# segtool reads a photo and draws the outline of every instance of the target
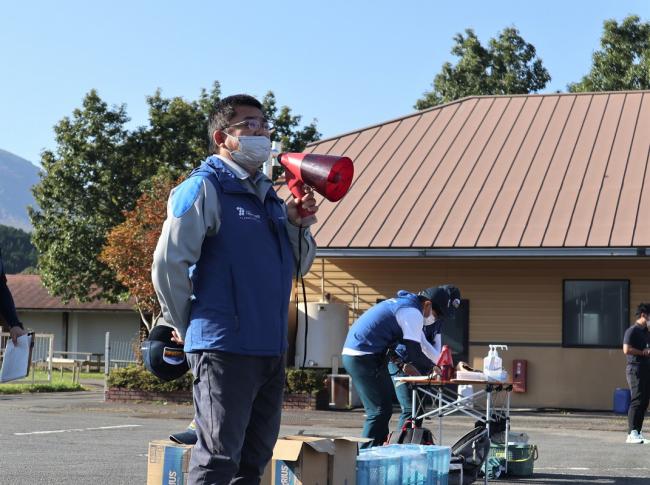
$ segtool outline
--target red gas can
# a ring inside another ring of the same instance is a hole
[[[453,379],[455,376],[455,370],[453,362],[452,354],[451,350],[448,345],[443,345],[439,358],[436,365],[441,368],[441,377],[443,381],[447,381]]]

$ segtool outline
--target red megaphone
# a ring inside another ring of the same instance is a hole
[[[348,191],[353,179],[354,167],[350,158],[342,156],[324,155],[309,153],[282,153],[278,155],[278,162],[284,167],[287,184],[292,194],[297,198],[303,197],[306,193],[303,186],[307,185],[311,187],[330,201],[335,202],[341,199]],[[299,206],[298,210],[301,217],[308,217],[312,212],[306,211]]]
[[[451,350],[448,345],[443,345],[441,351],[440,355],[436,364],[438,366],[441,368],[441,380],[446,381],[451,380],[454,376],[455,372],[453,362],[452,354]]]

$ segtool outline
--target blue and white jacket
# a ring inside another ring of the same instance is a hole
[[[217,350],[246,355],[278,356],[287,348],[287,311],[300,234],[297,228],[288,222],[285,203],[277,197],[270,181],[260,171],[252,178],[234,164],[213,156],[208,159],[172,192],[168,205],[168,214],[154,257],[152,276],[165,321],[175,327],[185,339],[185,351]],[[315,254],[315,244],[308,230],[303,232],[301,263],[303,273],[307,271]]]

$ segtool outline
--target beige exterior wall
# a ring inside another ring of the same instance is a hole
[[[523,393],[512,393],[512,406],[517,407],[533,407],[570,408],[600,410],[611,410],[613,403],[613,392],[618,387],[627,387],[625,376],[625,357],[620,349],[542,347],[510,346],[509,351],[499,353],[503,360],[503,365],[512,376],[512,359],[526,359],[528,368],[527,391]],[[470,346],[470,358],[474,366],[481,368],[483,359],[487,352],[487,346]]]
[[[595,409],[611,409],[614,388],[626,386],[624,370],[625,360],[620,349],[588,349],[562,348],[562,296],[564,279],[626,279],[630,281],[630,319],[637,303],[650,300],[650,259],[581,259],[567,260],[537,259],[533,260],[513,259],[346,259],[316,260],[305,281],[309,301],[320,301],[323,282],[325,292],[332,294],[332,300],[350,304],[350,320],[354,320],[353,303],[354,284],[358,286],[359,314],[375,303],[376,299],[390,297],[399,289],[415,290],[443,283],[453,283],[459,287],[464,298],[470,300],[470,315],[469,334],[471,363],[487,353],[487,343],[509,343],[512,348],[501,356],[510,371],[512,359],[523,358],[528,360],[528,391],[524,394],[513,394],[513,405],[527,407],[553,407]]]
[[[138,337],[140,319],[137,313],[133,312],[108,313],[84,312],[74,313],[77,324],[76,341],[76,347],[69,350],[84,352],[96,352],[103,353],[105,349],[105,333],[109,331],[112,345],[117,345],[117,342],[122,342],[130,344],[133,340]]]
[[[37,333],[50,334],[54,334],[53,349],[58,350],[63,348],[64,329],[62,313],[58,312],[19,311],[17,313],[19,318],[27,330],[33,331]]]
[[[93,352],[103,353],[105,349],[105,333],[110,330],[112,342],[124,342],[124,345],[130,346],[130,342],[138,336],[140,321],[139,315],[135,312],[70,312],[68,326],[68,351]],[[38,333],[54,334],[53,350],[57,351],[65,348],[64,335],[63,312],[57,311],[18,311],[18,315],[25,327]]]

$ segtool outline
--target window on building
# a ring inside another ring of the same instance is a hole
[[[563,321],[563,347],[599,347],[616,348],[621,347],[624,333],[629,324],[629,280],[564,280]]]

